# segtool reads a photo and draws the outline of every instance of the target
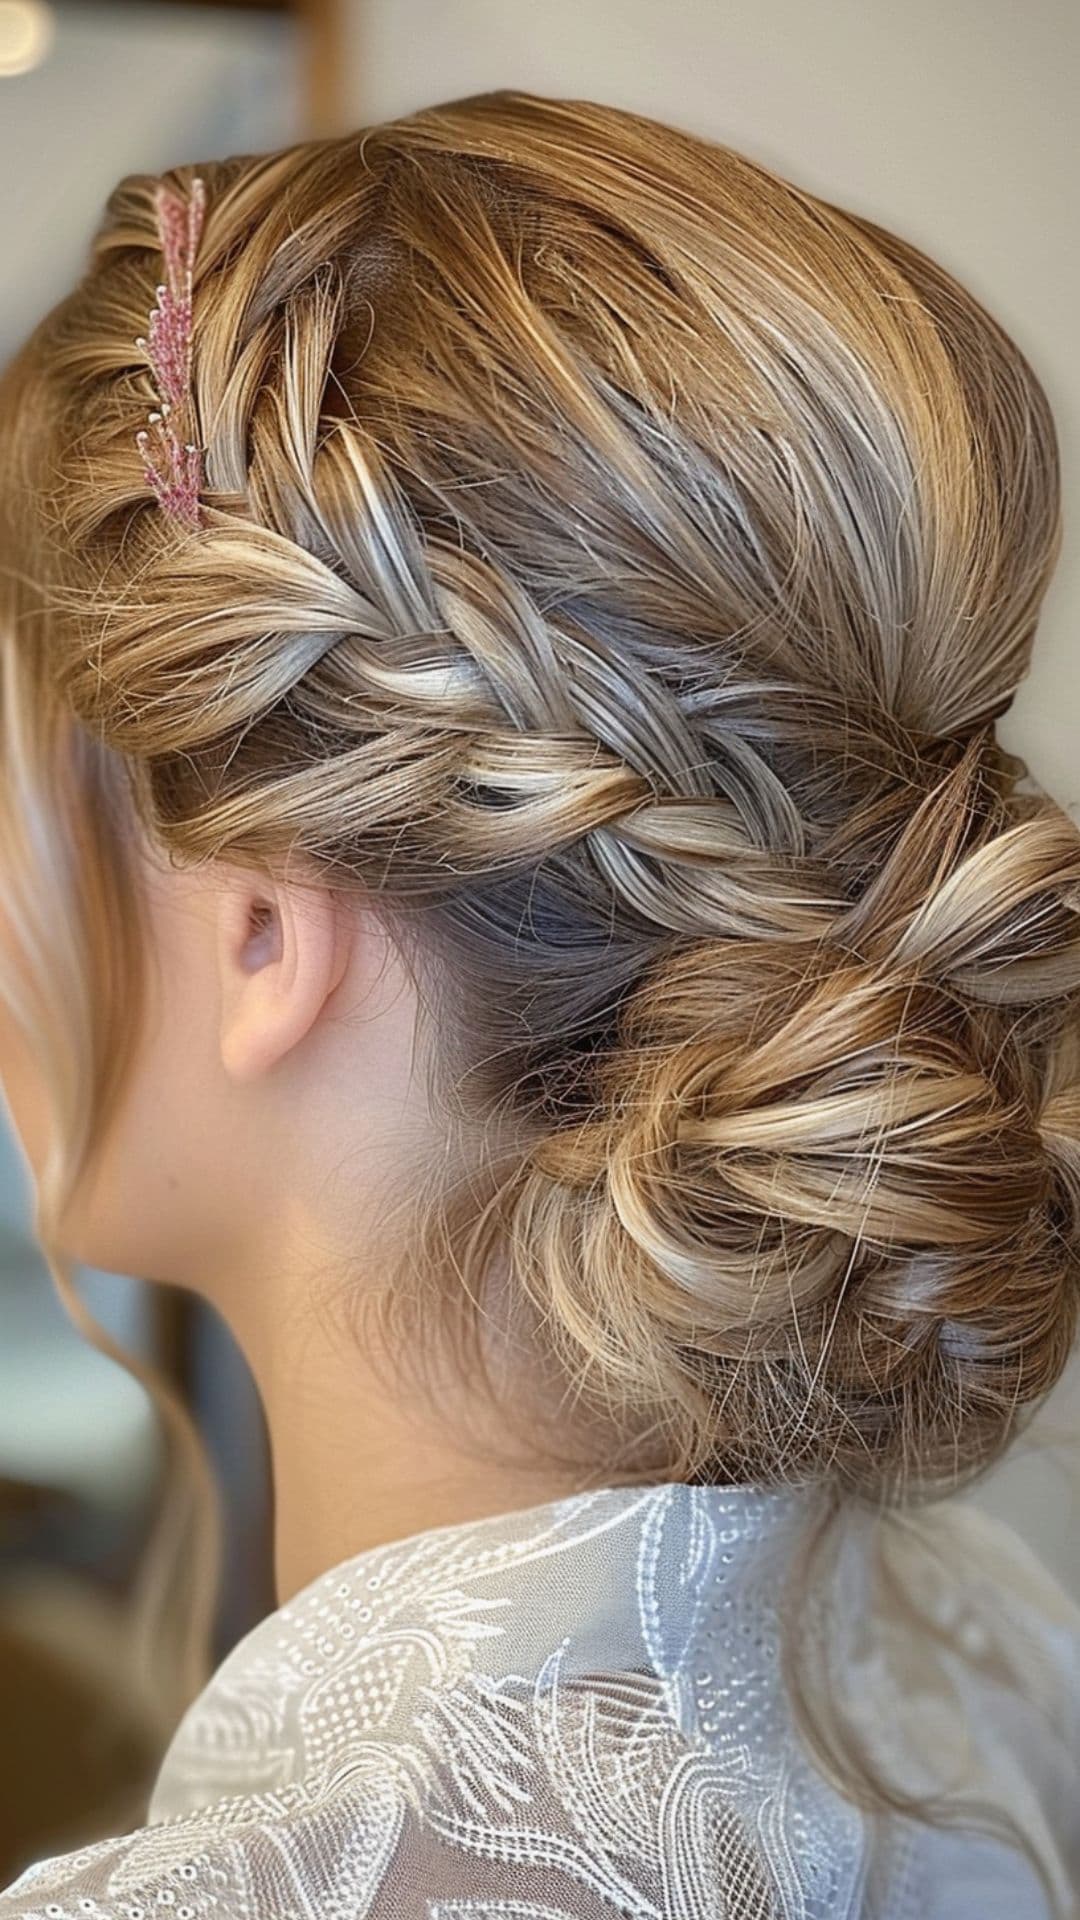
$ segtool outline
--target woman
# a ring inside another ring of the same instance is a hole
[[[1080,836],[993,738],[1021,675],[1059,534],[1054,436],[1043,393],[1017,349],[961,288],[907,244],[708,142],[606,106],[506,91],[455,101],[355,135],[120,183],[82,279],[8,367],[2,390],[5,1090],[35,1181],[45,1251],[203,1292],[234,1328],[260,1386],[272,1444],[279,1603],[190,1701],[139,1829],[30,1867],[0,1902],[11,1916],[531,1916],[905,1917],[1069,1914],[1077,1893],[1078,1613],[1018,1543],[948,1496],[998,1456],[1065,1365],[1076,1319],[1080,1138]]]

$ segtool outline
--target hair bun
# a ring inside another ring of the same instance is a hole
[[[623,1006],[619,1040],[598,1069],[596,1121],[550,1136],[536,1152],[533,1177],[574,1191],[581,1216],[570,1229],[587,1254],[581,1298],[561,1314],[585,1344],[640,1355],[639,1398],[650,1375],[653,1403],[689,1417],[695,1443],[684,1468],[764,1481],[826,1471],[865,1488],[894,1476],[928,1482],[982,1465],[1006,1439],[1019,1409],[1045,1392],[1063,1367],[1075,1327],[1080,1176],[1080,1081],[1073,1019],[1080,958],[1073,892],[1080,870],[1076,829],[1050,805],[1021,821],[971,823],[977,755],[971,750],[913,816],[875,882],[836,926],[833,939],[796,944],[734,939],[690,943],[664,960]],[[572,1271],[548,1245],[544,1271]],[[536,1192],[524,1203],[546,1218]]]

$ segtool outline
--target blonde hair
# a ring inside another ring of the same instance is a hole
[[[152,398],[138,347],[158,275],[150,176],[127,177],[111,195],[86,274],[11,364],[2,393],[6,758],[26,789],[7,798],[33,873],[50,818],[72,905],[71,979],[39,1021],[53,1037],[79,1026],[65,1112],[72,1178],[118,1059],[91,1007],[123,1008],[134,957],[103,937],[128,808],[176,858],[275,864],[296,853],[377,901],[440,1006],[433,1092],[462,1148],[433,1171],[414,1223],[414,1276],[467,1316],[499,1247],[582,1402],[673,1478],[824,1484],[840,1497],[901,1505],[985,1468],[1061,1372],[1074,1335],[1077,1281],[1080,833],[995,742],[994,727],[1021,677],[1059,536],[1055,435],[1043,391],[1014,343],[955,281],[906,242],[706,140],[609,106],[500,90],[278,153],[173,169],[172,185],[205,178],[209,205],[195,278],[194,389],[206,474],[200,530],[170,526],[148,490],[133,443]],[[109,806],[62,805],[49,772],[59,734],[78,736],[77,773],[108,788]],[[493,1115],[514,1141],[477,1162]]]

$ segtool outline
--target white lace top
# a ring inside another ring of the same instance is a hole
[[[895,1820],[873,1851],[871,1820],[838,1795],[806,1756],[795,1733],[779,1666],[776,1603],[785,1562],[808,1515],[809,1495],[665,1485],[584,1493],[511,1515],[431,1531],[357,1556],[318,1578],[236,1645],[179,1725],[155,1784],[146,1827],[34,1864],[0,1898],[1,1920],[424,1920],[928,1920],[1037,1920],[1054,1911],[1030,1867],[1001,1841]],[[963,1779],[1005,1799],[1035,1833],[1063,1914],[1080,1910],[1080,1613],[1011,1533],[954,1500],[932,1509],[891,1549],[896,1579],[959,1633],[966,1649],[931,1671],[929,1632],[890,1669],[893,1628],[868,1614],[856,1556],[847,1563],[827,1625],[838,1659],[887,1754],[901,1723]]]

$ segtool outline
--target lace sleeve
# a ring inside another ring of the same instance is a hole
[[[401,1786],[370,1779],[359,1789],[344,1784],[318,1807],[221,1806],[38,1862],[0,1896],[0,1920],[204,1920],[469,1920],[611,1920],[632,1914],[636,1920],[711,1920],[720,1912],[734,1920],[774,1920],[776,1911],[760,1866],[735,1816],[710,1799],[706,1771],[692,1759],[672,1783],[667,1818],[680,1833],[678,1846],[667,1845],[661,1804],[654,1800],[633,1839],[620,1827],[626,1808],[592,1806],[586,1827],[545,1815],[541,1806],[498,1808],[515,1766],[508,1751],[503,1781],[492,1779],[486,1804],[474,1804],[462,1779],[443,1804],[418,1812]],[[685,1847],[686,1831],[697,1827],[702,1847],[693,1859]]]

